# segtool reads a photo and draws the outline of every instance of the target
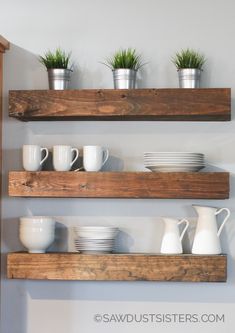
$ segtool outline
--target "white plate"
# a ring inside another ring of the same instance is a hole
[[[101,239],[114,239],[116,237],[116,233],[114,234],[105,234],[101,233],[103,234],[89,233],[90,234],[82,233],[76,233],[76,235],[78,238],[91,239],[98,240],[99,239],[103,240]]]
[[[170,165],[166,164],[163,164],[159,165],[147,165],[144,167],[152,168],[150,167],[155,168],[163,168],[161,167],[176,168],[174,167],[179,168],[191,168],[206,167],[203,165],[176,165],[174,164]]]
[[[167,166],[147,166],[145,167],[153,172],[196,172],[202,169],[203,167],[204,166],[196,167],[185,167]]]
[[[88,243],[75,243],[75,246],[84,247],[111,247],[115,244],[113,243],[104,244]]]
[[[101,247],[99,246],[103,247],[102,246],[108,247],[106,246],[111,247],[115,244],[113,243],[102,244],[92,243],[75,243],[76,246],[85,246],[83,247],[88,246],[94,246]]]
[[[83,246],[76,244],[74,244],[77,249],[88,249],[88,250],[92,249],[96,249],[101,250],[101,249],[106,250],[112,250],[116,247],[115,246],[114,244],[105,246],[97,246],[95,245]]]
[[[110,229],[104,228],[86,228],[74,227],[74,230],[78,231],[95,232],[93,231],[98,232],[102,232],[106,233],[115,232],[119,229],[117,228],[111,228],[113,229],[109,228]]]
[[[114,241],[114,239],[105,239],[99,238],[101,239],[84,238],[78,237],[77,239],[76,237],[74,241],[83,243],[85,242],[100,243],[110,243]]]
[[[196,157],[160,157],[151,156],[147,157],[144,157],[144,159],[150,159],[165,160],[173,160],[171,159],[178,160],[204,160],[204,158]]]
[[[152,157],[150,158],[144,158],[144,161],[148,161],[152,160],[157,161],[172,161],[187,162],[189,161],[196,162],[198,161],[203,162],[206,160],[204,159],[198,159],[200,158],[196,159],[188,158],[187,159],[183,158],[158,158]]]
[[[103,227],[97,228],[99,227],[82,227],[78,226],[73,228],[75,229],[74,230],[90,231],[105,232],[112,232],[118,230],[118,228],[112,227],[113,228],[106,227],[108,228]]]
[[[107,226],[77,226],[73,228],[81,229],[94,230],[92,229],[99,230],[111,230],[116,229],[114,230],[118,229],[117,227]]]
[[[176,159],[181,158],[179,159],[184,158],[189,159],[193,158],[194,160],[194,158],[198,159],[202,159],[205,157],[203,156],[188,156],[182,155],[184,156],[174,155],[144,155],[145,158],[178,158]]]
[[[99,245],[81,245],[75,244],[75,247],[80,248],[84,248],[82,249],[86,248],[90,248],[88,249],[93,248],[100,248],[98,249],[103,248],[111,248],[109,249],[113,248],[113,245],[106,245],[108,246],[102,245],[97,246]]]
[[[155,162],[157,163],[149,162],[145,162],[144,165],[147,166],[180,166],[184,167],[185,165],[185,167],[190,166],[188,167],[195,166],[193,167],[200,166],[205,166],[205,163],[178,163],[162,162]]]
[[[176,166],[180,165],[184,166],[186,165],[191,166],[204,165],[205,167],[206,163],[200,162],[168,162],[164,161],[166,162],[160,162],[150,161],[146,162],[145,160],[144,165],[178,165]]]
[[[188,156],[191,155],[189,156],[193,155],[204,156],[204,154],[203,153],[187,152],[144,152],[144,155],[154,154],[157,155],[184,155]]]
[[[203,160],[183,160],[167,159],[168,160],[164,159],[144,159],[144,162],[150,162],[152,161],[162,163],[162,162],[166,162],[173,163],[171,162],[184,163],[205,163],[205,161]]]
[[[143,155],[144,158],[164,158],[168,159],[168,158],[185,159],[203,159],[206,157],[204,156],[200,156],[194,155],[190,156],[182,155]]]
[[[111,227],[74,227],[73,229],[75,234],[79,237],[89,239],[114,239],[117,234],[119,230],[115,227],[109,228]]]
[[[85,242],[81,243],[80,241],[75,241],[75,245],[88,246],[113,246],[114,242],[112,242],[114,241],[105,243],[89,242]]]
[[[109,254],[113,252],[111,251],[103,251],[89,250],[82,250],[78,251],[78,252],[86,254]]]
[[[81,250],[96,250],[103,251],[101,250],[108,251],[112,251],[113,247],[111,246],[98,247],[96,246],[75,246],[76,249],[80,251]]]
[[[84,245],[80,244],[75,244],[75,247],[80,248],[113,248],[113,244],[103,245],[105,244],[100,245],[102,244],[98,245],[92,244],[87,245],[89,244],[82,244]]]
[[[101,228],[103,229],[89,228],[84,228],[74,227],[74,230],[77,230],[81,231],[79,230],[83,231],[87,231],[88,233],[88,231],[95,232],[93,231],[100,232],[114,232],[118,230],[118,228],[109,229],[105,229]]]

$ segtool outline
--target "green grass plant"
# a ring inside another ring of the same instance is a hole
[[[178,51],[172,59],[172,61],[178,69],[190,68],[203,70],[202,69],[202,68],[206,60],[203,54],[199,53],[193,49],[186,48],[188,49],[182,49],[179,53]]]
[[[141,55],[136,52],[136,49],[130,48],[126,49],[121,49],[116,52],[109,58],[108,58],[104,64],[113,70],[118,69],[131,69],[136,71],[141,67],[144,65],[141,58]]]
[[[46,52],[44,56],[39,56],[39,61],[48,69],[56,68],[59,69],[68,69],[71,53],[67,53],[59,48],[57,48],[54,52],[48,51]]]

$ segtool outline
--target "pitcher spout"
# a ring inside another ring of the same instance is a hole
[[[211,214],[209,213],[215,214],[217,210],[217,208],[209,206],[208,206],[192,205],[193,209],[194,208],[198,215]]]

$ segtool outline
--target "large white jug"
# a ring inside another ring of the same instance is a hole
[[[181,254],[183,251],[181,242],[186,231],[189,225],[189,222],[185,219],[183,219],[179,221],[175,219],[171,218],[163,218],[164,223],[165,227],[164,233],[162,241],[161,248],[160,252],[164,254]],[[178,226],[183,223],[186,223],[185,227],[180,235]]]
[[[197,224],[196,231],[193,243],[192,252],[194,254],[220,254],[221,252],[220,240],[219,237],[224,226],[230,215],[229,209],[225,208],[218,209],[213,207],[200,206],[192,205],[196,211],[198,215],[198,220]],[[226,216],[223,221],[219,229],[217,228],[216,217],[219,214],[224,211],[227,212]]]

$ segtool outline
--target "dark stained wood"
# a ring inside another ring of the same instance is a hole
[[[0,35],[0,52],[3,53],[6,51],[4,50],[8,50],[10,46],[10,45],[9,41],[4,38],[4,37]]]
[[[135,280],[148,281],[161,281],[206,282],[225,282],[227,277],[227,259],[226,255],[167,255],[145,254],[94,254],[96,255],[73,253],[52,253],[40,254],[18,253],[9,253],[7,259],[7,274],[9,279],[25,279],[48,280],[108,280],[131,281]]]
[[[15,91],[10,91],[9,96],[9,115],[24,121],[35,120],[153,120],[176,121],[227,121],[231,119],[231,89],[226,88],[220,89],[144,89],[122,90],[73,90],[57,91],[49,90]]]
[[[3,81],[3,54],[0,50],[0,220],[1,218],[1,208],[2,190],[2,124],[3,118],[2,109],[2,105]]]
[[[13,171],[9,173],[9,196],[36,197],[68,197],[91,198],[165,198],[184,199],[188,198],[199,199],[225,199],[229,197],[229,173],[224,172],[214,173],[179,173],[129,172],[61,172],[49,171],[35,172]]]
[[[2,205],[2,126],[3,118],[2,109],[2,105],[3,83],[3,54],[7,48],[8,50],[9,48],[9,42],[4,38],[0,35],[0,221],[1,223],[2,213],[1,209]],[[1,266],[1,256],[0,258],[0,268]],[[1,225],[0,227],[0,236],[1,234]],[[1,238],[0,240],[0,248],[1,246]],[[0,274],[1,272],[1,267],[0,269]]]

